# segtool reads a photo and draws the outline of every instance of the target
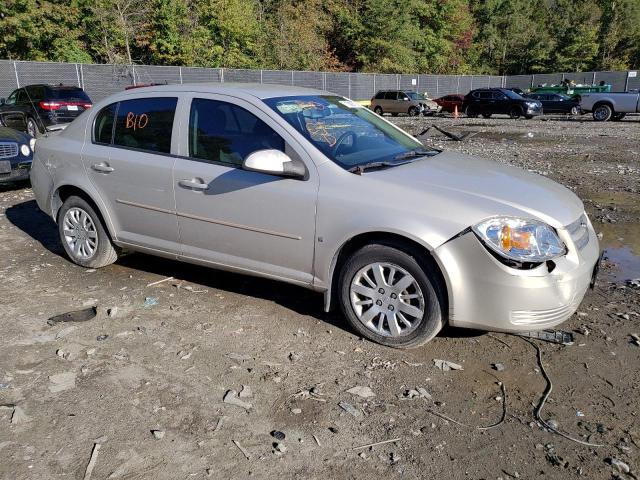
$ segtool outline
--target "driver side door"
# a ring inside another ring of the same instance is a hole
[[[315,165],[297,141],[267,112],[239,98],[224,95],[202,94],[193,98],[184,98],[181,117],[185,119],[179,155],[174,166],[175,197],[182,257],[235,270],[288,280],[305,285],[312,283],[317,191],[319,183]],[[252,152],[265,149],[276,149],[302,161],[308,172],[304,180],[296,179],[243,170],[242,162]]]

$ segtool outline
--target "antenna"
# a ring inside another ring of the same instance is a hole
[[[44,134],[45,137],[48,137],[48,130],[42,119],[39,112],[34,103],[27,89],[27,87],[23,87],[23,91],[25,92],[27,96],[29,101],[31,104],[36,115],[43,126],[45,131]],[[36,122],[36,128],[39,129],[39,128]]]

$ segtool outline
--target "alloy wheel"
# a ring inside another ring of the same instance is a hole
[[[77,258],[82,259],[89,259],[95,254],[98,244],[98,236],[94,222],[88,214],[80,208],[75,207],[68,210],[65,215],[63,221],[63,231],[64,239],[70,249]]]
[[[416,279],[408,272],[399,266],[389,263],[372,263],[359,270],[353,278],[350,287],[350,295],[351,305],[358,319],[364,326],[378,335],[390,337],[399,337],[409,335],[421,322],[425,313],[425,301],[423,293]]]

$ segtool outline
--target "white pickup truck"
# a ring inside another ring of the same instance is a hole
[[[640,113],[640,93],[636,92],[626,93],[610,93],[586,93],[580,94],[580,107],[583,112],[591,112],[595,121],[621,120],[628,113]]]

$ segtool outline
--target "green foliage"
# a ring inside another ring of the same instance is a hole
[[[0,58],[81,62],[136,63],[246,68],[431,73],[478,73],[507,74],[608,69],[640,68],[640,0],[448,0],[1,0],[0,5]]]

